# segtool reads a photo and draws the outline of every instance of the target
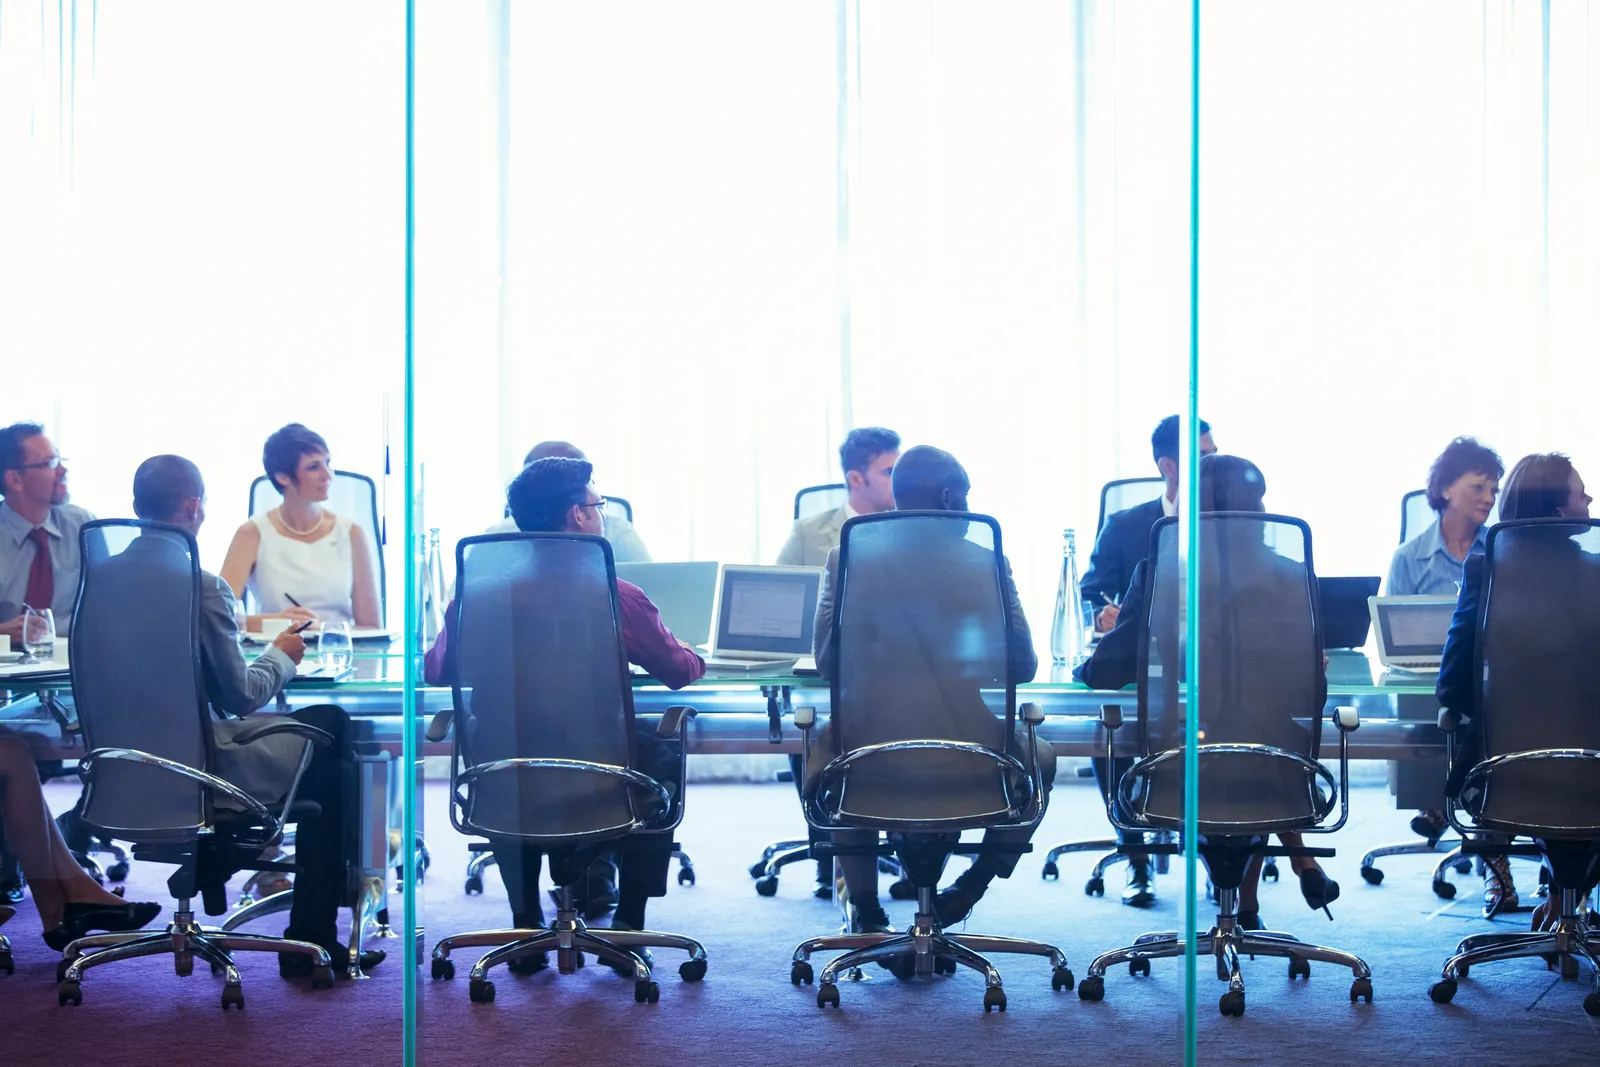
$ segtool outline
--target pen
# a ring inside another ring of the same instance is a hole
[[[285,593],[284,595],[291,605],[297,607],[303,607],[303,605],[291,595]]]
[[[288,631],[290,634],[298,634],[304,631],[313,625],[313,621],[307,621]]]
[[[1108,606],[1116,607],[1119,606],[1118,599],[1114,599],[1103,591],[1100,595]]]

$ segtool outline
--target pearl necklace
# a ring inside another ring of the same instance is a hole
[[[280,507],[278,521],[285,531],[299,537],[306,537],[317,532],[323,522],[327,512],[322,513],[311,528],[304,530],[297,529],[288,523]]]

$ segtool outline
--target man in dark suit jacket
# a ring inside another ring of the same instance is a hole
[[[1140,591],[1135,586],[1136,569],[1148,556],[1152,527],[1164,517],[1176,514],[1179,483],[1179,416],[1174,415],[1164,418],[1152,434],[1152,454],[1165,483],[1164,496],[1108,516],[1097,538],[1088,568],[1079,585],[1082,598],[1093,605],[1095,629],[1109,641],[1122,607]],[[1155,904],[1149,860],[1130,858],[1122,902],[1128,906],[1145,908]],[[1118,760],[1112,768],[1106,768],[1104,758],[1093,759],[1094,771],[1103,791],[1132,765],[1132,760]],[[1201,419],[1200,451],[1203,456],[1217,452],[1210,425]],[[1118,830],[1118,840],[1125,844],[1135,835]]]

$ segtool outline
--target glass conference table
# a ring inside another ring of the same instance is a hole
[[[762,754],[799,752],[800,733],[792,724],[792,708],[806,704],[825,716],[830,693],[823,679],[777,671],[711,675],[682,690],[671,691],[647,678],[634,677],[635,711],[640,717],[655,718],[672,705],[689,704],[698,712],[686,731],[691,753]],[[1329,653],[1329,706],[1355,705],[1363,723],[1350,739],[1352,759],[1443,759],[1446,743],[1437,728],[1433,676],[1387,673],[1362,651]],[[359,644],[356,649],[353,673],[338,681],[302,677],[290,682],[281,701],[289,706],[336,702],[350,712],[362,746],[399,756],[403,734],[404,651],[400,641],[386,645]],[[1059,756],[1102,755],[1104,743],[1098,721],[1102,704],[1119,704],[1130,722],[1138,707],[1135,690],[1097,691],[1072,681],[1066,668],[1041,666],[1039,680],[1017,686],[1017,701],[1039,703],[1047,716],[1039,734],[1053,744]],[[52,677],[0,679],[9,699],[0,709],[0,730],[25,736],[43,759],[76,759],[84,753],[70,710],[70,682],[64,673]],[[419,686],[415,697],[420,749],[425,755],[449,755],[449,741],[426,741],[423,736],[432,717],[454,705],[450,688]],[[1324,719],[1323,753],[1337,752],[1337,728]],[[1133,754],[1134,730],[1120,732],[1118,753]]]

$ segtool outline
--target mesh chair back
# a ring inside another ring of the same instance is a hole
[[[456,739],[463,762],[468,768],[507,759],[532,758],[572,759],[623,767],[633,767],[633,707],[611,551],[604,538],[569,534],[517,533],[466,538],[457,547],[457,594],[448,647],[455,665]],[[599,833],[631,823],[634,814],[630,791],[618,778],[573,770],[528,768],[488,773],[471,789],[467,820],[484,833],[548,838]]]
[[[1428,502],[1426,490],[1416,490],[1404,494],[1402,501],[1402,523],[1400,533],[1400,543],[1404,543],[1422,531],[1438,517]]]
[[[796,494],[794,505],[794,519],[798,520],[836,509],[844,505],[848,498],[848,487],[841,482],[804,488]]]
[[[1487,578],[1478,625],[1479,728],[1486,758],[1556,748],[1600,750],[1600,692],[1595,685],[1592,652],[1600,641],[1600,520],[1537,520],[1502,523],[1491,529],[1486,544]],[[1484,793],[1484,817],[1531,827],[1591,826],[1600,821],[1600,784],[1594,763],[1585,761],[1541,759],[1507,765],[1493,774]]]
[[[1267,745],[1316,761],[1326,686],[1309,527],[1299,520],[1265,513],[1210,513],[1200,516],[1200,656],[1199,729],[1202,739],[1199,782],[1201,823],[1267,823],[1309,816],[1314,809],[1313,782],[1304,768],[1292,760],[1256,754],[1206,753],[1206,746],[1234,744]],[[1183,689],[1186,661],[1186,569],[1179,564],[1177,518],[1160,521],[1152,532],[1151,568],[1147,588],[1147,634],[1138,686],[1142,750],[1145,755],[1183,749],[1185,717],[1193,701]],[[1152,781],[1149,810],[1164,818],[1181,818],[1182,765],[1167,763]]]
[[[197,546],[191,534],[174,526],[129,520],[102,520],[85,524],[80,533],[83,563],[72,641],[71,670],[72,692],[88,750],[125,747],[205,771],[209,766],[211,734],[199,649],[200,577]],[[190,833],[209,823],[208,801],[200,784],[153,766],[110,760],[97,762],[80,813],[91,826],[115,831],[116,837],[137,840]]]
[[[342,470],[334,470],[326,507],[337,515],[351,518],[365,536],[370,554],[377,562],[381,625],[386,625],[386,565],[380,541],[384,534],[378,503],[377,486],[370,476]],[[265,476],[258,476],[251,485],[249,515],[270,511],[281,503],[281,494]]]
[[[1004,752],[1011,735],[1016,690],[1010,668],[1009,627],[998,522],[990,517],[966,513],[909,511],[856,517],[842,527],[833,634],[838,661],[832,686],[832,719],[841,753],[887,742],[918,739],[971,742]],[[845,782],[841,811],[875,818],[960,819],[1005,810],[1007,785],[995,762],[970,754],[924,750],[884,755],[860,764]]]
[[[1165,481],[1159,477],[1114,480],[1108,483],[1101,490],[1099,516],[1095,530],[1103,529],[1109,516],[1116,513],[1159,498],[1165,493]]]

